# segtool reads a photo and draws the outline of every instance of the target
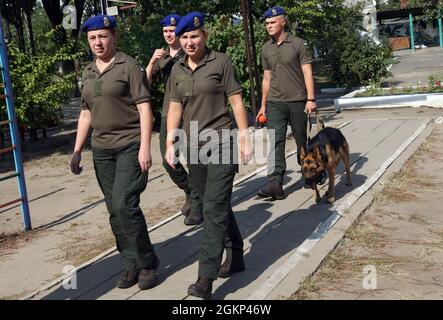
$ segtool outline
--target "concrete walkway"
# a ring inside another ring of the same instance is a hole
[[[332,206],[325,203],[323,197],[322,204],[315,204],[311,190],[304,189],[296,161],[296,156],[293,152],[288,158],[288,170],[285,184],[286,200],[271,202],[256,198],[256,191],[267,182],[264,171],[235,186],[232,200],[238,223],[245,242],[245,256],[246,270],[227,279],[219,279],[214,282],[213,299],[273,299],[278,297],[279,290],[288,291],[288,280],[298,269],[300,261],[310,258],[310,253],[319,246],[352,207],[367,186],[372,187],[371,181],[378,178],[373,174],[382,173],[385,166],[389,166],[385,160],[391,158],[393,162],[423,131],[430,124],[430,118],[379,117],[372,119],[355,119],[342,124],[342,131],[350,144],[353,181],[353,187],[346,187],[342,178],[343,166],[337,171],[336,188],[336,203]],[[61,283],[36,294],[33,299],[193,299],[186,294],[187,287],[197,279],[198,249],[202,234],[201,227],[185,227],[180,219],[175,219],[150,232],[151,239],[162,262],[158,271],[160,284],[151,290],[140,291],[137,286],[124,290],[115,288],[116,283],[123,270],[123,262],[117,253],[113,252],[76,273],[77,289],[66,290]],[[324,187],[320,194],[324,195]]]
[[[429,76],[433,75],[440,79],[443,79],[443,64],[440,62],[443,61],[443,48],[437,47],[429,47],[431,48],[418,49],[414,52],[408,49],[394,52],[393,54],[399,63],[394,64],[390,71],[394,75],[383,82],[382,86],[397,87],[423,86],[427,85]]]

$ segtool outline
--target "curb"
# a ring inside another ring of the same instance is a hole
[[[337,113],[341,112],[344,109],[364,109],[385,108],[408,107],[420,107],[425,106],[437,108],[443,108],[443,93],[415,94],[392,95],[371,97],[353,97],[358,93],[366,91],[366,89],[358,89],[345,96],[335,99],[334,100],[335,109]]]

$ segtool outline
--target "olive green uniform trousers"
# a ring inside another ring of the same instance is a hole
[[[231,199],[233,184],[235,175],[238,171],[238,165],[233,160],[233,144],[229,142],[219,146],[219,151],[224,150],[223,157],[219,158],[219,163],[204,163],[200,162],[196,164],[191,163],[188,165],[191,178],[200,197],[203,201],[203,214],[204,218],[203,237],[199,253],[199,276],[204,276],[212,279],[216,279],[220,268],[224,249],[226,248],[227,255],[233,259],[243,259],[243,241],[234,215],[232,210]],[[188,148],[188,160],[190,152]]]
[[[306,102],[286,102],[268,101],[268,114],[267,129],[275,129],[275,140],[274,149],[271,149],[275,156],[275,163],[273,172],[268,172],[268,177],[277,181],[282,185],[286,168],[285,146],[287,131],[287,125],[290,124],[292,132],[296,142],[297,148],[297,160],[300,165],[300,161],[299,157],[301,148],[306,142],[307,138],[307,115],[304,111]]]
[[[110,216],[110,224],[116,240],[116,245],[125,262],[126,270],[137,270],[151,266],[155,259],[155,253],[148,234],[146,222],[142,211],[139,206],[140,196],[147,186],[148,174],[142,172],[138,161],[139,143],[135,143],[124,147],[113,149],[108,149],[92,148],[94,167],[97,179],[100,187],[105,197],[106,206]]]

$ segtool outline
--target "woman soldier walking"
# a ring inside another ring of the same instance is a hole
[[[176,14],[170,14],[162,19],[160,23],[163,29],[163,37],[168,46],[166,50],[162,48],[155,50],[146,69],[147,76],[150,83],[158,79],[162,81],[165,85],[165,92],[163,100],[160,135],[160,150],[163,160],[163,166],[169,175],[171,179],[180,189],[184,190],[186,197],[185,203],[180,211],[185,217],[184,221],[185,225],[198,225],[203,221],[201,200],[192,185],[187,172],[181,164],[177,163],[176,168],[171,168],[164,159],[166,148],[167,118],[169,103],[170,75],[173,65],[183,57],[184,53],[179,40],[175,35],[175,29],[180,20],[180,16]]]
[[[251,153],[248,138],[248,128],[247,117],[241,94],[242,90],[231,61],[225,54],[211,50],[206,45],[208,34],[204,27],[203,15],[198,12],[192,12],[182,17],[175,31],[186,54],[182,60],[174,65],[171,75],[170,102],[168,117],[168,130],[166,160],[173,167],[175,162],[174,137],[179,126],[180,120],[183,114],[183,129],[187,136],[188,165],[191,179],[203,203],[203,213],[204,219],[203,238],[199,254],[198,280],[188,288],[188,294],[207,299],[212,293],[212,282],[218,277],[228,277],[234,272],[244,271],[243,250],[243,242],[231,205],[231,197],[235,173],[238,172],[238,162],[234,157],[234,146],[232,137],[222,134],[223,130],[230,130],[232,126],[227,106],[227,99],[231,104],[240,134],[240,155],[244,164],[250,159]],[[213,139],[203,145],[208,132],[216,133],[219,139]],[[222,254],[226,246],[226,260],[221,266]],[[198,161],[193,161],[197,154]]]
[[[115,236],[117,249],[121,253],[127,269],[117,284],[118,288],[128,288],[138,283],[140,289],[147,289],[156,285],[156,272],[159,262],[149,238],[145,218],[139,206],[140,195],[146,188],[151,161],[150,146],[152,122],[151,100],[148,81],[144,69],[134,59],[116,50],[116,21],[112,16],[100,15],[89,18],[82,26],[82,31],[86,33],[89,46],[95,57],[94,61],[87,65],[82,76],[81,112],[79,118],[74,152],[70,164],[72,173],[80,174],[83,169],[80,165],[82,149],[87,139],[90,127],[93,127],[92,142],[92,150],[95,173],[103,194],[110,217],[111,228]]]

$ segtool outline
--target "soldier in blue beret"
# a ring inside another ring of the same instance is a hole
[[[107,209],[110,215],[110,224],[116,240],[116,246],[123,258],[126,270],[118,282],[118,288],[128,288],[138,283],[139,289],[148,289],[156,285],[156,270],[159,264],[159,260],[151,244],[144,215],[139,205],[140,195],[146,188],[151,160],[150,144],[153,118],[151,109],[149,85],[144,68],[133,58],[116,50],[116,21],[112,16],[100,15],[89,18],[80,29],[86,33],[89,46],[95,57],[94,61],[87,65],[82,74],[81,107],[74,150],[70,163],[72,173],[80,174],[83,168],[80,166],[82,149],[87,139],[90,127],[93,128],[91,145],[95,172],[100,187],[104,195]]]
[[[204,16],[198,12],[192,12],[182,17],[175,31],[186,55],[173,66],[171,74],[170,103],[167,122],[168,128],[166,158],[171,167],[175,167],[176,154],[174,146],[176,132],[183,116],[183,130],[186,134],[187,142],[188,168],[194,186],[203,202],[203,214],[204,218],[203,237],[199,254],[198,280],[188,288],[188,294],[207,299],[212,293],[212,283],[218,277],[225,278],[236,272],[245,270],[243,255],[243,241],[231,205],[231,196],[235,174],[238,170],[238,161],[233,154],[240,155],[244,164],[249,160],[252,152],[249,144],[247,116],[242,97],[242,89],[231,60],[226,54],[214,51],[206,46],[208,34],[204,27]],[[227,102],[231,105],[240,135],[240,152],[234,152],[234,142],[231,135],[232,123]],[[223,252],[226,248],[226,258],[222,265]],[[212,138],[207,141],[209,131]],[[205,156],[210,154],[210,160]]]
[[[170,14],[162,19],[160,23],[163,28],[163,37],[168,46],[166,49],[160,48],[155,50],[146,69],[147,76],[150,83],[155,80],[159,80],[163,82],[165,86],[165,91],[163,101],[160,134],[160,150],[163,161],[163,166],[174,183],[185,192],[186,199],[181,211],[185,217],[184,221],[185,225],[199,225],[203,220],[201,200],[192,185],[186,169],[178,162],[175,169],[169,166],[164,158],[166,147],[167,118],[169,103],[170,73],[174,64],[184,56],[184,52],[181,47],[179,39],[175,34],[176,27],[182,18],[176,14]]]
[[[198,12],[190,12],[181,19],[175,31],[176,32],[176,36],[180,37],[183,33],[199,29],[203,27],[204,25],[204,17],[202,13]]]
[[[263,198],[284,199],[283,182],[286,169],[285,146],[287,125],[290,124],[297,146],[297,157],[300,165],[299,153],[301,148],[307,141],[307,114],[316,110],[313,73],[311,64],[312,60],[311,54],[307,48],[304,40],[293,35],[288,30],[288,20],[285,16],[285,9],[276,6],[267,10],[263,15],[267,32],[272,38],[263,45],[261,56],[264,72],[262,84],[262,96],[261,107],[257,115],[257,120],[260,115],[268,113],[267,128],[275,130],[275,163],[267,162],[274,167],[273,171],[268,175],[269,183],[258,191],[258,196]]]
[[[170,27],[168,26],[176,27],[176,26],[179,22],[181,18],[181,16],[175,13],[173,14],[168,15],[161,20],[160,23],[162,27]]]
[[[286,13],[286,12],[282,7],[278,6],[274,6],[265,11],[263,15],[263,19],[265,19],[282,15],[285,15]]]
[[[116,25],[116,20],[113,16],[105,15],[99,15],[91,17],[81,26],[81,31],[86,32],[94,30],[105,29],[114,29]]]

